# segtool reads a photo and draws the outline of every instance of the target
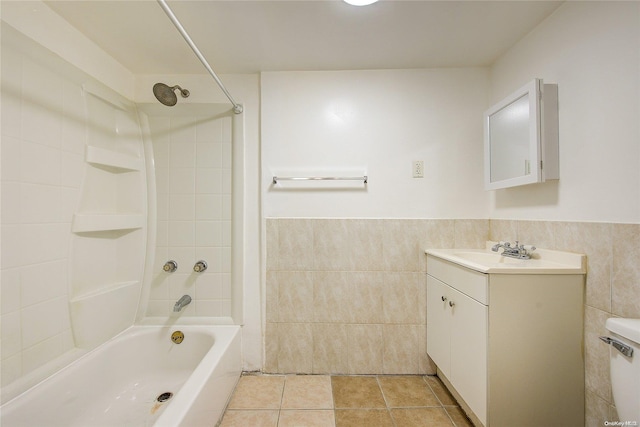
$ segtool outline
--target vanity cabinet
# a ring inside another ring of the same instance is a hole
[[[454,383],[459,393],[465,396],[465,401],[481,419],[486,418],[486,387],[487,377],[486,352],[477,351],[486,345],[488,326],[488,307],[432,276],[427,276],[427,320],[428,334],[427,351],[442,373]]]
[[[584,365],[582,348],[583,332],[583,274],[486,274],[431,255],[427,255],[427,353],[437,366],[439,376],[454,395],[476,425],[497,427],[530,426],[584,426]]]

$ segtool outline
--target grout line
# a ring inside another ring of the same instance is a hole
[[[382,386],[379,380],[380,375],[376,375],[376,382],[379,388],[384,401],[387,412],[394,426],[395,427],[397,427],[397,424],[391,412],[391,409],[388,402]]]
[[[280,402],[278,410],[278,414],[276,424],[277,427],[280,423],[280,420],[284,395],[287,384],[287,375],[284,375],[284,378],[282,390],[280,397]]]

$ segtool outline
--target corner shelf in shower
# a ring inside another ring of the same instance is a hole
[[[143,159],[138,157],[118,152],[89,145],[86,148],[86,154],[85,158],[86,162],[95,166],[99,166],[111,168],[116,172],[139,171],[143,169],[144,165]]]
[[[146,219],[143,214],[131,213],[129,214],[74,214],[72,225],[72,232],[76,233],[102,231],[129,230],[138,229],[144,227]]]
[[[143,133],[135,105],[114,91],[96,82],[83,83],[84,115],[86,128],[84,174],[78,203],[72,219],[71,256],[69,300],[70,319],[76,347],[90,349],[98,346],[134,323],[140,298],[143,278],[147,235],[147,181]]]

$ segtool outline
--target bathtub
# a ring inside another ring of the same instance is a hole
[[[106,427],[163,426],[215,426],[221,416],[241,373],[240,326],[200,326],[178,325],[172,326],[133,326],[1,407],[1,425],[5,427],[22,426]],[[177,329],[185,336],[180,344],[173,343],[172,334]]]

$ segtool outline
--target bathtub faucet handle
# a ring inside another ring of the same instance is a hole
[[[199,260],[194,266],[193,270],[198,273],[200,273],[204,272],[207,268],[208,267],[206,261],[203,260]]]
[[[166,262],[163,267],[163,271],[171,273],[176,271],[178,267],[177,262],[173,260],[170,260]]]

